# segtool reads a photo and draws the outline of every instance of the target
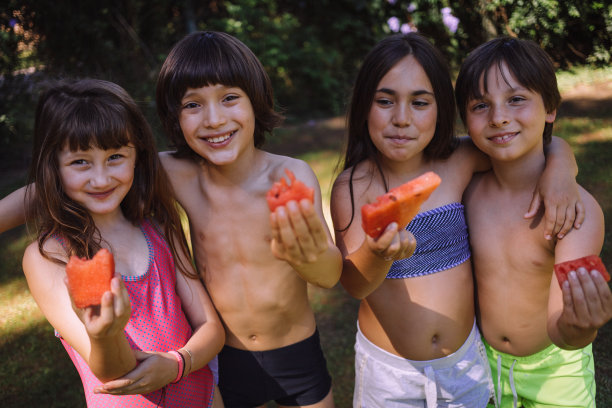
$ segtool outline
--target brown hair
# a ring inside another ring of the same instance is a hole
[[[103,240],[91,216],[85,208],[66,195],[60,182],[58,154],[66,145],[71,150],[85,150],[95,147],[102,149],[120,148],[131,143],[136,148],[136,160],[133,185],[121,203],[121,209],[125,217],[135,225],[146,219],[154,220],[164,235],[179,269],[184,274],[194,277],[177,256],[179,249],[188,257],[189,253],[172,189],[157,154],[151,129],[136,103],[122,87],[110,82],[92,79],[84,79],[73,82],[61,82],[42,93],[36,109],[32,161],[29,174],[28,196],[32,196],[28,219],[33,218],[38,237],[38,244],[41,254],[49,259],[61,263],[43,250],[44,242],[51,237],[56,236],[63,240],[68,255],[90,258],[100,249]]]
[[[504,62],[519,83],[528,89],[541,95],[547,114],[559,108],[561,97],[559,92],[553,63],[547,53],[533,41],[519,39],[511,37],[500,37],[482,44],[470,53],[463,63],[457,78],[455,92],[458,108],[462,121],[466,124],[466,113],[468,101],[481,99],[483,97],[480,87],[480,79],[484,80],[484,92],[488,91],[486,74],[493,67],[500,67]],[[546,123],[543,134],[544,143],[547,144],[551,142],[553,123]]]
[[[165,60],[158,76],[156,96],[158,114],[167,135],[176,151],[176,157],[188,157],[199,160],[200,156],[192,150],[185,140],[179,124],[181,101],[188,88],[198,88],[209,85],[219,84],[238,87],[246,93],[253,107],[255,116],[254,145],[261,148],[265,141],[265,134],[270,132],[282,122],[282,116],[274,110],[273,90],[269,77],[259,60],[245,44],[229,34],[211,31],[202,31],[187,35],[174,46]]]
[[[441,53],[424,37],[417,33],[391,35],[377,43],[365,57],[354,84],[347,117],[348,140],[343,162],[343,169],[352,168],[349,180],[350,195],[353,212],[347,228],[351,225],[354,214],[354,204],[352,179],[357,164],[365,160],[370,160],[376,165],[386,190],[388,190],[387,182],[382,173],[378,151],[371,139],[368,129],[367,120],[378,85],[384,76],[404,57],[412,55],[423,68],[432,86],[437,106],[437,118],[434,136],[423,152],[427,159],[443,159],[449,157],[457,145],[458,141],[455,135],[455,124],[456,110],[451,79],[447,63]]]

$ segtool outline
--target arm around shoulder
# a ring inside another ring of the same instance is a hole
[[[0,233],[7,231],[25,223],[26,219],[26,215],[25,211],[26,207],[26,187],[21,187],[21,188],[11,193],[0,200]]]

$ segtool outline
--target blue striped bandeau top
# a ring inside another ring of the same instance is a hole
[[[468,239],[468,234],[464,211],[464,206],[460,203],[451,203],[416,215],[406,228],[416,237],[417,245],[414,253],[410,258],[394,261],[386,277],[391,278],[406,278],[422,276],[452,268],[468,260],[471,255]]]

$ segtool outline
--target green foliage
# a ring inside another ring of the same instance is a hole
[[[155,81],[159,68],[172,45],[187,33],[196,30],[221,30],[231,33],[246,43],[260,58],[272,80],[278,105],[290,119],[326,117],[343,113],[358,66],[366,53],[378,40],[394,32],[416,30],[429,37],[446,56],[452,68],[457,69],[466,52],[491,37],[503,34],[517,35],[537,41],[547,50],[560,67],[569,68],[586,64],[605,66],[611,62],[612,36],[612,3],[599,0],[580,2],[566,2],[559,0],[442,0],[242,0],[198,2],[191,0],[148,0],[79,2],[10,0],[0,14],[0,138],[0,151],[28,143],[38,83],[35,76],[27,74],[14,81],[17,70],[32,67],[51,77],[96,77],[116,82],[128,90],[140,104],[164,147],[154,105]]]

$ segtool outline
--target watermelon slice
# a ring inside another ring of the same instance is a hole
[[[277,207],[286,205],[287,202],[294,200],[298,202],[305,198],[314,203],[314,189],[307,186],[301,181],[296,179],[292,171],[285,168],[285,172],[290,182],[288,185],[284,177],[279,182],[275,182],[268,192],[266,197],[269,208],[271,212],[274,212]]]
[[[434,172],[428,172],[406,183],[392,189],[384,195],[377,197],[377,202],[363,205],[361,209],[362,221],[362,226],[366,234],[374,238],[379,237],[382,233],[391,222],[397,222],[400,227],[405,228],[419,211],[421,205],[439,185],[441,181],[440,177]]]
[[[91,260],[87,260],[76,256],[71,256],[66,267],[66,272],[68,279],[68,288],[77,308],[82,308],[100,304],[103,293],[110,290],[110,282],[114,275],[115,269],[113,256],[107,249],[101,248]]]
[[[608,283],[611,278],[599,256],[595,255],[590,255],[581,258],[563,262],[554,265],[554,271],[560,286],[568,279],[568,274],[572,271],[576,271],[579,267],[583,267],[589,271],[593,270],[597,270]]]

